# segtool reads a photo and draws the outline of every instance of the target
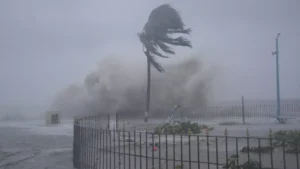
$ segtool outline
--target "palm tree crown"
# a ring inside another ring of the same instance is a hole
[[[144,52],[148,58],[151,65],[156,68],[160,72],[164,72],[164,70],[160,64],[156,61],[154,57],[155,55],[164,58],[169,58],[164,54],[169,54],[173,55],[175,54],[174,50],[169,45],[188,47],[192,47],[191,42],[187,39],[182,36],[174,37],[175,34],[190,34],[191,29],[184,29],[185,26],[177,10],[172,7],[168,4],[163,4],[153,10],[150,14],[147,22],[144,27],[142,32],[138,34],[139,38],[145,49]]]

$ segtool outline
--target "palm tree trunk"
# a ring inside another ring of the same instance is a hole
[[[148,122],[148,114],[150,107],[150,90],[151,86],[150,88],[151,84],[151,66],[150,68],[151,64],[150,66],[149,51],[147,50],[146,49],[145,53],[147,57],[147,86],[146,101],[146,108],[144,122]]]

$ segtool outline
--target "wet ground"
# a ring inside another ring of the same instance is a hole
[[[72,159],[72,132],[71,125],[64,125],[47,127],[40,122],[34,121],[29,122],[0,122],[0,168],[3,169],[68,169],[73,168]]]
[[[55,126],[46,126],[44,121],[9,122],[0,122],[0,169],[73,169],[72,158],[73,125],[71,121],[63,121],[63,124]],[[248,128],[251,136],[262,136],[267,137],[270,127],[273,131],[287,129],[300,129],[299,121],[289,121],[288,124],[279,124],[274,120],[272,121],[267,121],[263,123],[256,124],[242,125],[222,126],[214,124],[209,124],[215,129],[209,134],[214,135],[223,135],[226,126],[229,135],[234,136],[246,136],[246,129]],[[137,126],[140,126],[139,130],[143,130],[142,120],[132,120],[127,123]],[[211,155],[215,156],[213,147],[211,147]],[[176,155],[180,156],[179,150],[176,150]],[[151,125],[156,125],[162,122],[162,119],[155,124]],[[157,151],[155,156],[159,156],[159,151]],[[184,155],[184,159],[188,157],[188,155]],[[203,154],[207,151],[203,150]],[[153,162],[149,161],[149,165]],[[219,148],[222,148],[221,144]],[[166,165],[165,163],[161,165]]]

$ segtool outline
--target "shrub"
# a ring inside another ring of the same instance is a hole
[[[274,133],[274,137],[275,143],[274,141],[274,146],[279,147],[284,146],[288,149],[286,151],[290,153],[299,153],[300,145],[300,130],[289,130],[287,131],[278,131]]]
[[[223,168],[230,169],[263,169],[259,162],[251,160],[251,159],[248,161],[240,165],[237,165],[237,160],[239,157],[239,156],[235,154],[233,155],[228,159],[227,160],[227,164],[229,165],[224,165]]]
[[[245,153],[247,152],[260,153],[269,153],[274,150],[274,147],[267,146],[263,147],[250,147],[244,146],[246,147],[241,147],[243,148],[239,151]]]
[[[154,133],[156,134],[160,133],[161,134],[200,134],[203,128],[204,129],[212,130],[212,128],[208,128],[208,126],[206,125],[200,125],[197,123],[193,123],[189,121],[185,122],[175,121],[172,123],[167,123],[163,125],[159,126],[154,129]]]

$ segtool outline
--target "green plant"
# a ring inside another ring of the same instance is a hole
[[[241,169],[261,169],[261,164],[260,166],[259,162],[251,160],[248,161],[241,165],[240,166]]]
[[[197,123],[193,123],[189,121],[185,122],[176,121],[172,123],[167,123],[161,126],[159,126],[154,129],[154,133],[159,134],[157,133],[164,134],[199,134],[201,133],[203,129],[212,130],[214,129],[209,127],[205,125],[200,125]]]
[[[248,147],[247,146],[243,147],[240,151],[240,152],[244,152],[244,153],[248,152],[259,153],[269,153],[274,150],[274,147],[267,146],[255,147]]]
[[[227,160],[227,165],[224,165],[223,168],[230,169],[238,169],[237,162],[238,155],[237,157],[237,155],[233,155],[228,159]]]
[[[292,130],[284,131],[280,130],[282,131],[278,131],[273,134],[274,142],[274,146],[276,147],[280,147],[285,146],[286,148],[286,152],[291,153],[299,153],[300,145],[300,130]]]
[[[227,165],[224,165],[223,168],[226,169],[262,169],[262,167],[259,163],[259,162],[251,160],[250,160],[240,165],[237,164],[237,160],[239,157],[239,156],[235,154],[233,155],[228,159],[227,160]]]
[[[183,165],[184,167],[183,163],[181,167],[181,165],[177,165],[176,164],[175,169],[183,169]]]

